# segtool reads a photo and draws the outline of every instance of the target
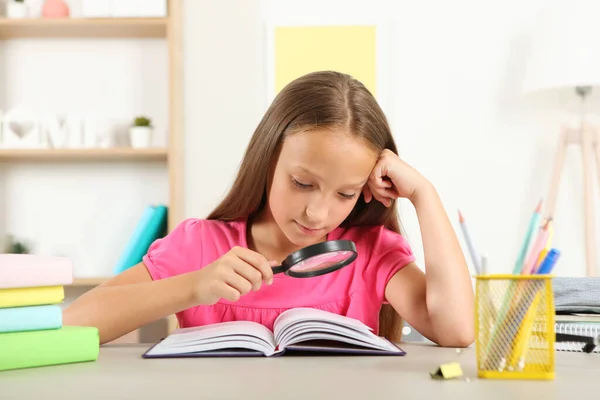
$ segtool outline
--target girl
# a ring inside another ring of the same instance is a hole
[[[358,319],[392,341],[400,341],[400,316],[427,338],[443,346],[464,347],[474,340],[474,301],[470,277],[462,251],[439,197],[431,183],[399,158],[386,117],[369,91],[357,80],[337,72],[316,72],[298,78],[282,90],[265,114],[252,137],[232,188],[220,205],[205,219],[186,219],[165,237],[154,242],[140,263],[80,297],[64,313],[64,324],[97,326],[103,344],[158,319],[176,313],[181,328],[233,320],[252,320],[271,328],[276,317],[284,310],[295,307],[314,307]],[[292,252],[317,242],[348,238],[356,243],[358,257],[352,264],[333,273],[305,279],[273,274],[270,266],[277,265]],[[417,212],[425,252],[426,274],[417,267],[409,245],[400,233],[395,201],[400,197],[410,199]]]

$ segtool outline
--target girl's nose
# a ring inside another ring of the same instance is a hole
[[[308,204],[306,210],[306,214],[309,220],[312,225],[311,228],[319,228],[323,225],[327,218],[328,214],[328,208],[327,203],[321,200],[313,201]]]

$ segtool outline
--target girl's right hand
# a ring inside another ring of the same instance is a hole
[[[218,300],[223,299],[234,302],[252,290],[259,290],[263,283],[272,284],[273,277],[272,266],[277,265],[277,262],[270,262],[262,255],[249,249],[236,246],[218,259],[204,268],[194,273],[197,277],[194,294],[199,305],[208,305],[215,304]]]

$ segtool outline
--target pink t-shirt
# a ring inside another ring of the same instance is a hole
[[[180,327],[197,326],[235,320],[248,320],[260,323],[272,330],[274,321],[281,312],[294,307],[313,307],[357,319],[379,332],[379,311],[385,300],[384,296],[386,284],[395,273],[414,259],[409,245],[402,236],[381,226],[370,227],[335,228],[328,236],[328,240],[344,239],[351,240],[356,244],[358,256],[353,263],[335,272],[311,278],[295,278],[282,274],[276,274],[272,285],[263,285],[260,290],[248,292],[235,303],[222,299],[213,305],[192,307],[177,314]],[[246,234],[246,221],[227,222],[214,220],[186,219],[164,238],[156,240],[150,247],[143,260],[153,280],[163,279],[200,269],[216,260],[235,246],[247,247]]]

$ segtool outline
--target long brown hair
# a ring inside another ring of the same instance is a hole
[[[378,152],[388,149],[398,154],[387,119],[373,96],[362,83],[348,75],[331,71],[321,71],[307,74],[293,81],[281,90],[268,109],[256,129],[247,148],[234,183],[224,200],[208,215],[207,219],[230,220],[247,219],[263,210],[267,197],[267,183],[281,146],[287,136],[294,133],[319,128],[342,128],[359,137],[368,145]],[[395,203],[388,209],[376,200],[366,204],[362,195],[342,226],[383,225],[390,230],[400,233],[400,225]],[[401,318],[391,306],[386,304],[380,311],[380,334],[394,341],[401,341]]]

